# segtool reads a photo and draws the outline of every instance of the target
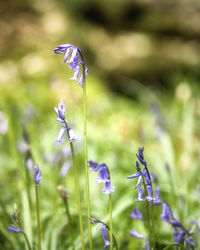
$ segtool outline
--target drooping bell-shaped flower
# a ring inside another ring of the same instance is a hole
[[[143,189],[141,185],[140,186],[138,190],[138,198],[135,199],[138,201],[143,201],[146,199],[143,199],[142,195],[143,197]]]
[[[107,165],[104,163],[100,165],[99,170],[99,175],[96,179],[97,182],[100,183],[106,183],[106,181],[108,181],[110,177]]]
[[[128,216],[133,219],[143,220],[142,214],[140,212],[136,207],[135,209],[133,209],[132,213],[129,215]]]
[[[103,239],[105,243],[105,244],[104,248],[108,247],[110,244],[110,243],[107,236],[106,229],[106,227],[107,226],[103,225],[101,231]]]
[[[107,180],[105,183],[105,187],[102,191],[102,193],[109,194],[111,194],[113,191],[114,193],[115,187],[111,187],[111,183],[110,180]]]

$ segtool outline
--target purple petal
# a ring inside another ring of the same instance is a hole
[[[132,236],[139,239],[144,239],[146,238],[134,230],[131,230],[130,232],[131,236]]]
[[[142,214],[140,212],[136,207],[129,216],[128,214],[128,216],[133,219],[143,220]]]
[[[142,178],[142,176],[141,173],[138,179],[137,185],[136,185],[135,189],[141,184]]]
[[[99,175],[96,179],[96,180],[98,183],[102,183],[102,182],[104,183],[109,180],[108,166],[107,168],[106,163],[105,165],[104,163],[100,165],[99,170]]]
[[[132,175],[127,177],[128,179],[135,178],[141,176],[141,174],[139,173],[134,174]]]
[[[110,180],[105,182],[105,187],[102,191],[102,193],[109,194],[111,194],[113,191],[114,193],[115,187],[111,187],[111,183]]]
[[[68,48],[66,51],[65,55],[64,56],[64,64],[66,62],[68,58],[71,51],[71,48]]]
[[[94,170],[94,172],[98,171],[100,167],[98,163],[94,161],[90,160],[88,160],[88,167],[93,168],[89,171],[93,172]]]
[[[101,231],[103,239],[105,243],[105,244],[104,248],[108,247],[110,245],[110,241],[109,243],[106,231],[106,227],[107,226],[103,225]]]
[[[62,127],[59,132],[58,136],[56,140],[57,142],[62,143],[63,138],[66,130],[67,128],[66,127]]]
[[[8,231],[16,232],[17,233],[23,233],[23,231],[22,230],[18,228],[13,226],[14,227],[8,227]]]

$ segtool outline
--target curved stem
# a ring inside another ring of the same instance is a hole
[[[25,238],[25,240],[27,244],[29,250],[32,250],[30,243],[26,234],[24,232],[23,234]]]
[[[113,240],[112,225],[112,197],[110,193],[109,197],[110,209],[110,250],[114,249],[113,248]]]
[[[40,216],[40,212],[39,197],[39,192],[38,187],[39,186],[35,185],[36,199],[37,216],[37,221],[38,237],[38,250],[41,250],[41,231]]]

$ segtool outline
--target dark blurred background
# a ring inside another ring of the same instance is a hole
[[[196,0],[170,0],[166,1],[154,0],[126,0],[122,1],[116,0],[72,0],[62,1],[49,0],[39,1],[10,0],[1,2],[0,16],[1,14],[0,25],[1,32],[0,43],[1,58],[6,62],[0,67],[0,81],[5,81],[8,77],[15,78],[19,72],[39,71],[43,72],[51,69],[47,58],[46,53],[55,47],[57,43],[75,42],[84,52],[91,71],[100,76],[103,80],[113,91],[130,96],[134,95],[131,90],[131,85],[134,85],[134,81],[128,81],[127,79],[135,80],[158,90],[168,89],[181,81],[189,81],[198,82],[200,77],[200,65],[199,61],[200,49],[200,2]],[[12,63],[11,58],[21,63],[17,67]],[[10,71],[9,76],[5,76],[5,70]],[[36,65],[33,70],[31,62]]]

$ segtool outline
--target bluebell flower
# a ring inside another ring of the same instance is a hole
[[[109,170],[106,164],[104,163],[103,163],[99,165],[97,162],[93,161],[89,160],[91,161],[88,161],[88,167],[92,168],[91,169],[91,172],[94,172],[99,171],[99,175],[96,179],[97,182],[100,183],[104,183],[106,188],[102,189],[102,193],[109,194],[111,194],[115,189],[115,187],[111,187],[111,183]]]
[[[192,238],[190,237],[185,239],[186,244],[186,248],[189,248],[192,247],[190,246],[195,247],[195,243],[194,243]]]
[[[157,186],[155,190],[155,198],[153,202],[154,205],[161,205],[162,203],[162,201],[160,199],[160,188]]]
[[[13,226],[12,227],[8,227],[8,231],[10,231],[18,233],[24,233],[20,228]]]
[[[56,120],[64,125],[60,130],[58,136],[56,140],[59,143],[63,143],[65,141],[66,137],[66,133],[67,131],[68,140],[70,143],[78,141],[77,140],[77,139],[74,132],[72,128],[69,127],[65,118],[65,113],[66,109],[65,104],[64,105],[62,98],[58,105],[58,108],[55,107],[54,109],[58,117]]]
[[[96,179],[98,183],[106,183],[110,178],[110,176],[107,165],[104,163],[100,165],[99,168],[99,175]]]
[[[41,171],[38,166],[39,165],[36,165],[34,166],[33,175],[36,187],[38,185],[41,179]]]
[[[93,172],[94,170],[94,172],[98,171],[100,167],[98,163],[94,161],[90,160],[88,160],[88,167],[92,169],[89,171]]]
[[[142,178],[143,177],[142,173],[138,173],[134,174],[130,176],[126,177],[129,179],[134,178],[138,178],[137,185],[136,183],[135,189],[141,184]]]
[[[144,159],[143,150],[144,152],[144,147],[140,148],[139,147],[138,154],[136,154],[137,157],[141,164],[145,166],[146,168],[147,165],[145,160]]]
[[[153,196],[152,187],[151,185],[148,185],[146,186],[148,195],[146,197],[147,200],[150,201],[154,200]]]
[[[83,86],[84,81],[84,77],[86,78],[88,75],[88,70],[86,66],[85,65],[81,51],[79,48],[74,46],[70,44],[64,44],[57,46],[54,50],[55,53],[60,54],[65,54],[64,57],[64,63],[69,63],[69,68],[73,70],[74,72],[74,74],[71,80],[75,80],[82,88]],[[85,71],[81,73],[80,70],[81,72],[81,65],[83,66],[82,69]]]
[[[104,225],[103,224],[101,231],[103,239],[105,243],[105,244],[104,248],[108,247],[110,244],[110,243],[107,236],[106,229],[107,227]]]
[[[111,183],[110,180],[107,180],[105,183],[105,187],[102,191],[102,193],[109,194],[111,194],[113,191],[114,193],[115,187],[111,187]]]
[[[109,229],[109,227],[103,222],[95,218],[89,218],[92,224],[93,222],[93,224],[98,223],[101,227],[101,231],[103,239],[105,243],[104,248],[108,247],[110,244],[109,240],[108,239],[106,229]]]
[[[138,190],[138,198],[135,199],[138,201],[143,201],[146,199],[143,199],[143,189],[141,185],[140,186]]]
[[[170,220],[166,221],[174,227],[178,227],[183,228],[183,224],[182,226],[181,221],[180,223],[177,219],[173,218],[172,219],[168,219]]]
[[[140,212],[136,207],[135,209],[133,209],[132,213],[128,215],[130,218],[134,219],[143,220],[142,214]]]
[[[163,202],[162,208],[162,212],[161,216],[160,216],[163,221],[168,222],[171,218],[171,213],[169,207],[168,207],[166,202]]]
[[[131,230],[130,232],[131,236],[132,236],[139,239],[145,239],[145,237],[134,230]]]

